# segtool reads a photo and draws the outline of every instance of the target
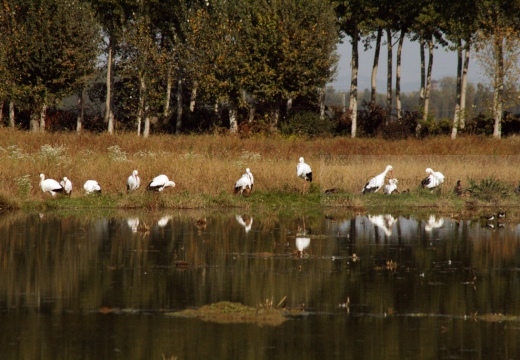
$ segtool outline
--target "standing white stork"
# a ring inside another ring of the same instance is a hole
[[[312,183],[312,170],[310,166],[304,162],[304,158],[300,157],[296,168],[297,176],[300,177],[305,180],[302,187],[302,195],[305,191],[305,186],[307,181]]]
[[[97,193],[101,193],[101,188],[97,181],[95,180],[87,180],[84,184],[83,189],[88,193],[86,194]]]
[[[312,170],[310,166],[304,162],[304,158],[300,157],[296,168],[297,174],[297,176],[302,178],[307,181],[312,182]]]
[[[390,165],[388,165],[385,170],[380,174],[374,177],[367,182],[362,190],[362,194],[368,193],[371,192],[377,192],[384,185],[387,174],[389,171],[392,176],[393,174],[393,167]]]
[[[40,186],[43,192],[48,192],[53,196],[54,196],[58,193],[62,193],[64,189],[63,188],[56,180],[52,179],[45,179],[45,175],[42,173],[40,173]]]
[[[439,186],[443,183],[445,178],[443,174],[442,173],[433,171],[431,168],[427,168],[426,171],[427,176],[426,178],[422,180],[421,185],[423,188],[427,188],[431,190],[432,190]]]
[[[162,174],[153,178],[151,182],[148,185],[146,189],[148,191],[156,191],[160,192],[164,190],[167,187],[175,187],[175,183],[169,179],[166,175]]]
[[[383,189],[383,193],[386,194],[391,194],[395,191],[397,190],[397,186],[398,180],[395,178],[391,178],[390,180],[389,178],[388,184],[385,185]]]
[[[60,184],[63,188],[65,193],[70,197],[72,192],[72,182],[67,177],[63,177],[62,182],[61,180]]]
[[[136,170],[134,170],[127,180],[127,192],[135,191],[136,190],[140,187],[140,183],[141,181],[139,176],[138,175],[138,171]]]
[[[234,194],[244,195],[249,196],[253,188],[254,182],[254,178],[249,168],[246,168],[246,173],[243,174],[239,180],[235,183],[234,190]]]

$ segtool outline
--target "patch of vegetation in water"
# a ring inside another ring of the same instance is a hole
[[[270,307],[271,308],[264,307],[254,308],[238,303],[224,301],[204,306],[197,309],[187,309],[182,311],[166,314],[170,316],[192,318],[219,323],[228,324],[252,323],[261,325],[278,326],[287,321],[285,309]]]

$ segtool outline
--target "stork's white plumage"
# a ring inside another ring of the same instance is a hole
[[[87,180],[84,184],[83,189],[88,193],[86,194],[97,193],[101,193],[101,188],[97,181],[95,180]]]
[[[253,223],[253,219],[252,217],[247,215],[243,215],[241,216],[237,214],[236,217],[237,222],[244,227],[246,233],[250,231]]]
[[[65,194],[69,196],[70,198],[72,191],[72,182],[67,177],[63,177],[62,181],[60,183],[61,186],[63,187]]]
[[[443,174],[442,173],[433,171],[431,168],[427,168],[426,171],[427,176],[426,178],[422,180],[421,184],[423,188],[427,188],[431,190],[432,190],[439,186],[443,183],[445,178]]]
[[[151,191],[157,191],[159,192],[164,190],[165,188],[170,187],[175,187],[175,183],[169,179],[166,175],[162,174],[161,174],[152,179],[152,180],[148,185],[146,190]]]
[[[312,170],[310,166],[304,162],[304,158],[300,157],[296,168],[297,176],[302,178],[307,181],[312,182]]]
[[[392,175],[393,171],[393,167],[390,165],[388,165],[385,170],[380,174],[374,177],[367,182],[362,190],[362,194],[368,193],[371,192],[377,192],[384,185],[386,176],[389,171]]]
[[[389,178],[388,184],[385,185],[383,189],[384,194],[391,194],[395,191],[397,190],[397,186],[398,180],[394,178],[390,179]]]
[[[56,180],[52,179],[45,179],[45,176],[42,172],[40,175],[40,186],[43,192],[49,192],[54,197],[57,193],[61,193],[65,190],[63,188]]]
[[[254,178],[249,168],[246,168],[246,173],[243,174],[239,180],[235,183],[234,192],[236,194],[245,195],[249,195],[253,188],[254,182]]]
[[[138,175],[138,171],[136,170],[134,170],[127,180],[127,192],[133,191],[137,190],[140,186],[140,182],[141,182],[140,178]]]

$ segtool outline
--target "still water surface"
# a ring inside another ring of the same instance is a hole
[[[303,213],[266,212],[262,214],[227,212],[112,213],[108,214],[62,213],[29,214],[7,213],[0,216],[0,359],[384,359],[520,359],[520,226],[512,221],[490,222],[474,219],[455,220],[430,214],[420,217],[384,214],[358,215],[347,213],[326,214],[320,209]],[[285,297],[284,305],[300,313],[279,326],[247,324],[220,324],[169,316],[168,312],[192,308],[221,301],[233,301],[256,307],[270,299],[276,304]],[[496,314],[508,315],[501,321],[491,321]]]

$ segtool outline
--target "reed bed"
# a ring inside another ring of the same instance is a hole
[[[395,176],[399,181],[398,190],[417,191],[427,166],[447,176],[440,195],[450,195],[458,178],[466,185],[469,179],[480,179],[492,176],[514,188],[520,179],[520,138],[513,137],[499,140],[485,137],[462,137],[454,141],[444,137],[390,141],[378,139],[322,138],[318,139],[288,138],[279,136],[242,138],[238,136],[206,135],[155,135],[145,139],[130,133],[121,133],[113,135],[85,133],[78,135],[71,133],[32,134],[28,132],[2,128],[0,132],[0,196],[22,203],[49,199],[50,195],[42,193],[39,187],[39,172],[59,181],[64,175],[71,179],[74,187],[72,199],[85,197],[82,186],[86,180],[93,179],[99,182],[110,203],[122,207],[201,207],[210,204],[217,206],[233,206],[232,190],[235,182],[249,166],[255,177],[254,196],[257,192],[281,194],[321,193],[326,189],[334,188],[351,195],[346,206],[360,204],[360,191],[368,178],[382,172],[388,163],[393,166]],[[167,174],[177,186],[151,198],[144,190],[149,181],[158,174]],[[313,169],[314,183],[310,186],[296,176],[296,165],[301,155]],[[126,180],[134,168],[138,170],[143,183],[136,194],[126,195]]]

